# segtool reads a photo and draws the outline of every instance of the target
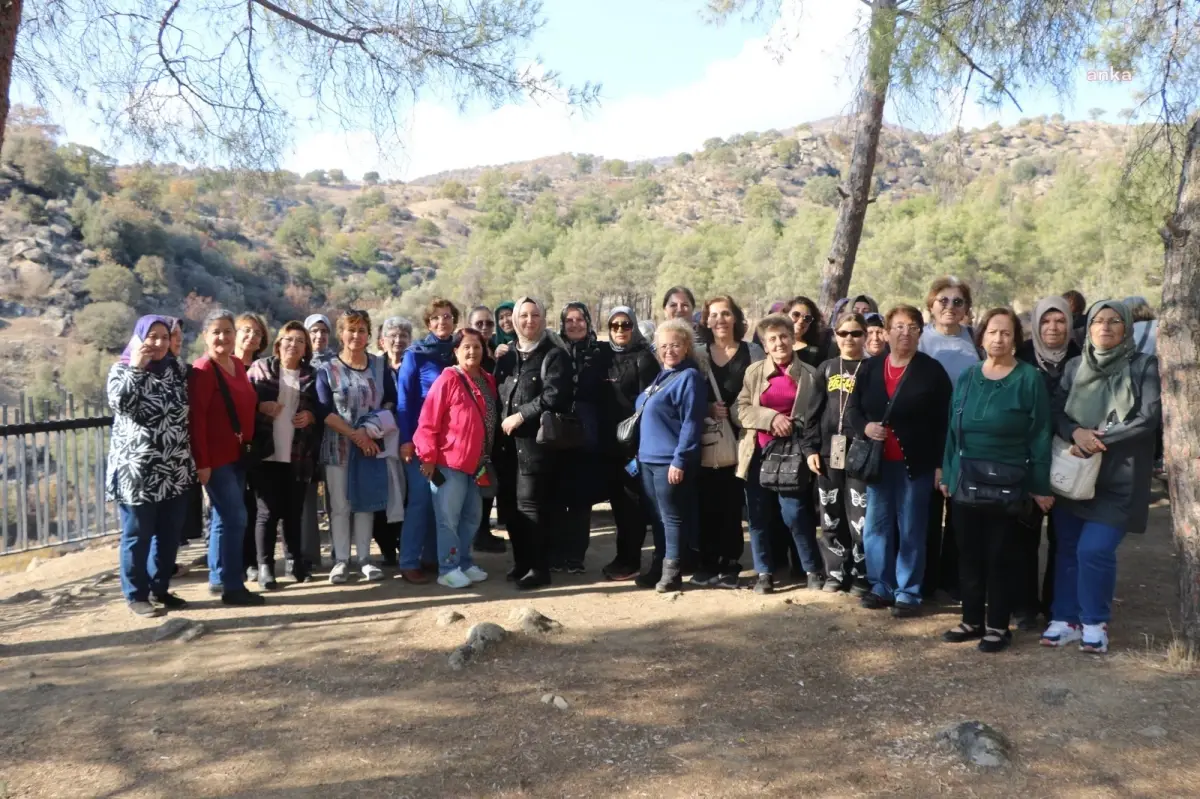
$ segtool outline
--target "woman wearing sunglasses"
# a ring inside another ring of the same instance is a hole
[[[801,361],[815,368],[825,360],[826,348],[822,346],[822,319],[816,303],[804,296],[796,296],[788,302],[788,309],[787,313],[793,324],[794,350]]]

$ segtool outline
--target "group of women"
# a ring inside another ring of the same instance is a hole
[[[1160,411],[1157,360],[1139,347],[1127,304],[1105,300],[1088,309],[1081,347],[1070,301],[1056,296],[1038,302],[1026,324],[1007,307],[974,316],[969,286],[949,276],[933,282],[922,310],[899,304],[883,314],[870,296],[846,298],[826,325],[815,303],[802,295],[776,305],[752,330],[734,298],[718,294],[699,306],[687,287],[672,287],[662,299],[663,320],[649,341],[632,307],[610,308],[601,340],[586,303],[568,303],[552,326],[545,306],[532,296],[462,315],[455,303],[437,297],[425,307],[423,338],[402,317],[385,320],[370,353],[371,319],[360,309],[283,324],[268,354],[265,321],[216,310],[202,324],[205,354],[187,368],[179,361],[180,325],[170,317],[144,316],[110,375],[107,389],[115,415],[108,484],[123,521],[122,577],[131,609],[146,616],[187,604],[168,590],[186,507],[202,485],[212,508],[208,537],[210,589],[229,604],[260,604],[263,594],[246,590],[245,580],[278,589],[274,541],[281,526],[291,577],[303,583],[320,563],[316,485],[324,481],[332,542],[331,584],[384,578],[369,552],[374,537],[383,559],[407,581],[463,589],[489,578],[471,553],[505,551],[489,522],[493,502],[513,550],[508,578],[525,591],[550,584],[553,572],[584,572],[594,503],[609,501],[616,530],[615,557],[601,569],[604,577],[666,592],[691,586],[739,587],[747,519],[755,593],[769,593],[791,574],[809,589],[853,594],[865,608],[912,616],[941,589],[962,604],[962,620],[942,638],[996,653],[1011,644],[1010,621],[1030,630],[1045,615],[1042,644],[1105,652],[1120,539],[1145,528]],[[1057,497],[1051,487],[1052,442],[1057,436],[1076,458],[1101,458],[1091,499]],[[1038,580],[1043,520],[1050,540],[1045,577]],[[642,552],[648,525],[654,546],[648,565]]]

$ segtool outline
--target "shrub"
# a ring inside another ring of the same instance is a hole
[[[316,210],[311,206],[305,205],[292,208],[276,232],[275,239],[277,243],[291,253],[299,255],[312,254],[321,243],[321,223]]]
[[[429,239],[430,238],[436,238],[440,233],[439,227],[431,220],[422,218],[417,221],[414,227],[416,233],[418,237]]]
[[[370,186],[374,186],[378,184],[380,180],[380,174],[376,171],[371,171],[364,173],[362,180],[365,185]]]
[[[356,237],[349,254],[350,259],[358,267],[363,270],[367,270],[374,266],[378,259],[378,243],[374,236],[364,234]]]
[[[133,307],[140,301],[142,290],[137,278],[128,268],[112,263],[104,263],[92,270],[84,280],[84,287],[90,294],[93,302],[117,302]],[[145,260],[144,256],[139,263]]]
[[[320,185],[327,185],[328,179],[325,170],[318,169],[305,174],[302,179],[305,182],[312,183],[316,183]]]
[[[83,243],[89,248],[95,250],[108,250],[116,261],[131,267],[143,255],[166,255],[167,235],[155,216],[126,198],[106,196],[86,210],[82,227]]]
[[[803,197],[814,204],[832,207],[837,207],[840,203],[841,199],[838,189],[838,180],[834,177],[827,175],[819,175],[812,178],[804,185],[803,192]]]
[[[628,170],[628,164],[624,160],[618,159],[604,161],[603,169],[609,174],[614,177],[623,177]]]
[[[437,193],[438,197],[449,199],[456,203],[460,203],[466,200],[469,195],[469,191],[461,182],[454,180],[449,180],[441,184]]]
[[[170,284],[166,264],[163,258],[158,256],[143,256],[137,260],[133,273],[140,279],[143,293],[160,296],[170,293]]]
[[[30,195],[14,188],[7,202],[8,208],[32,224],[44,224],[47,220],[47,216],[44,199],[36,195]]]
[[[332,169],[328,171],[328,177],[330,181],[337,185],[340,185],[346,182],[346,177],[344,171],[340,169]]]
[[[582,175],[589,174],[593,171],[595,163],[594,157],[589,154],[578,154],[575,158],[575,169],[577,174]]]
[[[784,138],[774,142],[772,146],[772,152],[774,156],[783,166],[788,167],[794,166],[799,160],[800,152],[799,142],[792,138]]]
[[[674,163],[678,166],[685,166],[695,160],[692,154],[688,152],[679,152],[674,159]]]
[[[710,137],[703,142],[703,147],[704,151],[709,152],[722,148],[727,144],[721,137]]]
[[[655,166],[651,162],[645,161],[637,164],[634,170],[635,176],[641,178],[647,178],[655,174],[656,170]]]
[[[38,421],[46,419],[46,406],[57,407],[60,401],[60,393],[56,384],[53,365],[49,363],[41,363],[36,367],[33,379],[25,388],[26,398],[33,409],[33,415]]]
[[[105,390],[107,375],[112,362],[112,356],[88,346],[75,355],[68,356],[63,367],[60,379],[64,389],[80,400],[99,403],[105,399]]]
[[[113,351],[123,348],[128,341],[137,318],[135,312],[128,306],[118,301],[104,301],[90,304],[79,311],[75,316],[76,327],[82,339],[103,349]]]
[[[758,184],[752,186],[747,190],[743,199],[743,207],[746,217],[754,219],[760,219],[779,220],[782,210],[782,194],[778,187],[772,184]]]
[[[4,141],[1,160],[19,169],[27,183],[58,195],[66,194],[72,187],[71,177],[53,141],[46,137],[32,133],[10,134]]]

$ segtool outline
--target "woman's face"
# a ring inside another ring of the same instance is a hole
[[[905,314],[898,313],[893,317],[888,333],[888,342],[893,353],[902,357],[910,355],[916,350],[922,328],[922,323]]]
[[[486,339],[490,339],[495,332],[496,325],[492,313],[487,310],[478,310],[470,315],[468,322],[470,327],[480,332]]]
[[[795,338],[793,332],[781,327],[772,327],[767,330],[762,338],[764,348],[775,364],[780,366],[789,364],[794,356],[794,349]]]
[[[479,337],[471,335],[464,335],[459,345],[454,351],[459,365],[466,369],[477,369],[482,365],[483,349]]]
[[[154,323],[147,332],[144,342],[150,350],[150,357],[152,361],[157,361],[165,357],[169,349],[171,336],[169,329],[164,325],[160,323]]]
[[[609,338],[612,343],[622,347],[626,346],[633,340],[633,326],[632,322],[626,314],[620,313],[613,316],[609,322]]]
[[[570,341],[575,342],[582,341],[587,337],[588,331],[587,323],[582,311],[576,308],[572,308],[567,311],[564,320],[564,329],[566,338]]]
[[[1058,349],[1065,346],[1069,332],[1069,326],[1066,315],[1057,310],[1048,310],[1043,315],[1039,324],[1039,331],[1042,342],[1048,349]]]
[[[454,316],[450,308],[445,306],[441,306],[433,309],[428,321],[428,329],[438,338],[444,340],[450,338],[453,334],[455,321]]]
[[[262,345],[263,337],[261,328],[256,322],[249,320],[243,320],[237,326],[235,352],[240,359],[250,356],[259,351]]]
[[[500,310],[497,322],[499,329],[506,334],[512,334],[514,330],[512,318],[512,309],[505,308]]]
[[[668,368],[673,368],[682,362],[688,355],[691,343],[691,337],[685,337],[674,331],[667,331],[658,337],[658,342],[656,346],[660,359],[664,366]]]
[[[170,333],[169,349],[174,356],[178,357],[182,354],[183,338],[182,328],[177,328]]]
[[[1109,350],[1118,346],[1125,337],[1125,325],[1119,313],[1111,308],[1104,308],[1095,314],[1089,326],[1089,336],[1093,345],[1098,349]]]
[[[874,312],[869,303],[861,300],[854,303],[852,309],[853,312],[863,315]]]
[[[536,304],[529,302],[525,302],[516,311],[516,320],[513,327],[521,337],[527,340],[533,340],[540,336],[544,328],[544,321],[542,313]]]
[[[789,315],[793,323],[793,337],[796,342],[801,341],[816,318],[813,310],[803,303],[798,303],[790,308]]]
[[[284,367],[288,369],[296,369],[307,352],[308,342],[306,336],[300,330],[289,330],[279,339],[280,351],[280,359]]]
[[[887,332],[884,327],[872,325],[867,327],[866,336],[865,351],[868,356],[875,356],[881,354],[884,350],[888,342],[887,337]]]
[[[393,367],[399,365],[404,352],[411,343],[411,334],[406,330],[399,327],[391,327],[380,339],[380,347],[388,356],[389,360]]]
[[[861,359],[863,355],[866,332],[857,321],[848,321],[842,323],[835,332],[839,351],[843,358],[855,360]]]
[[[218,319],[210,324],[204,333],[207,352],[210,357],[220,359],[230,356],[233,352],[235,333],[233,323],[227,319]]]
[[[942,325],[960,325],[969,310],[961,289],[957,287],[948,287],[939,292],[930,310],[936,320]]]
[[[692,313],[694,309],[692,303],[686,294],[681,292],[677,292],[669,297],[667,303],[664,307],[664,315],[667,320],[678,318],[691,322]]]
[[[1012,355],[1015,349],[1015,333],[1012,319],[1006,314],[997,314],[990,318],[983,335],[983,347],[989,358],[1003,358]]]
[[[324,352],[327,348],[329,340],[329,328],[322,322],[318,322],[313,324],[308,330],[314,351],[319,352]]]
[[[717,340],[729,340],[733,338],[736,319],[735,315],[727,303],[720,301],[710,303],[707,319],[707,326]]]
[[[368,326],[362,321],[355,319],[346,321],[343,327],[341,338],[342,345],[350,354],[357,354],[365,351],[369,338]]]

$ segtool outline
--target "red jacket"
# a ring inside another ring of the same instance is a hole
[[[423,462],[436,464],[471,474],[475,472],[479,465],[485,441],[485,401],[478,388],[469,376],[463,375],[471,389],[469,395],[463,385],[458,368],[451,367],[444,370],[433,383],[423,403],[413,441],[419,459]],[[495,380],[490,374],[484,373],[493,401],[496,396]]]
[[[198,469],[210,468],[215,469],[239,461],[241,456],[240,444],[234,434],[227,407],[219,388],[215,371],[220,367],[205,355],[195,361],[189,373],[188,384],[190,412],[189,423],[192,451]],[[244,439],[253,440],[258,402],[256,393],[246,374],[246,370],[238,358],[232,358],[235,374],[222,373],[236,409]]]

